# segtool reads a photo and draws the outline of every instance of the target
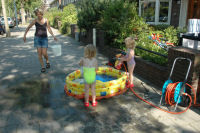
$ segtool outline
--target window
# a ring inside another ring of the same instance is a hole
[[[172,0],[140,0],[139,5],[139,15],[145,19],[147,23],[152,24],[170,24],[171,12],[171,6]]]
[[[141,12],[141,16],[148,22],[154,22],[155,18],[155,2],[144,2],[143,4],[142,2],[141,9],[142,9]]]
[[[167,2],[160,2],[160,11],[159,18],[159,22],[167,22],[168,21],[168,17],[169,3]]]

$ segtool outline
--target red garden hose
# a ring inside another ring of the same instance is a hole
[[[180,114],[185,112],[191,107],[192,103],[192,98],[189,94],[185,93],[182,94],[185,95],[189,97],[190,98],[190,102],[188,107],[184,110],[179,112],[176,112],[168,111],[157,106],[144,99],[137,94],[134,90],[133,87],[130,87],[130,89],[133,93],[136,96],[143,101],[156,108],[162,111],[172,114]],[[179,82],[175,83],[171,83],[167,86],[166,91],[165,102],[170,105],[173,106],[171,105],[175,105],[174,96],[174,94],[176,86]],[[194,97],[194,106],[200,106],[200,104],[196,104],[196,96],[194,88],[190,85],[186,83],[186,85],[192,89]],[[125,67],[124,62],[123,64],[126,72],[127,72],[126,65]]]
[[[133,89],[134,88],[130,88],[130,89],[133,93],[133,94],[143,101],[156,108],[162,111],[172,114],[180,114],[185,112],[190,108],[192,101],[192,100],[191,96],[186,93],[183,93],[184,95],[189,96],[190,100],[190,103],[188,107],[184,110],[180,112],[176,112],[168,111],[156,106],[156,105],[153,104],[139,96]]]

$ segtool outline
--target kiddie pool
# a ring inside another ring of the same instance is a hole
[[[127,75],[123,72],[113,68],[109,67],[99,67],[97,73],[97,75],[106,75],[110,76],[115,77],[115,79],[110,81],[105,82],[99,81],[97,78],[96,83],[96,99],[108,98],[113,96],[121,94],[126,91],[126,83]],[[85,93],[84,87],[84,83],[78,82],[77,78],[78,79],[81,78],[81,71],[79,70],[77,70],[67,75],[66,80],[66,84],[64,88],[65,92],[70,96],[72,96],[79,99],[84,98],[84,91]],[[91,90],[89,93],[91,100]]]

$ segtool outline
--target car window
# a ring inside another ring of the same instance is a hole
[[[12,21],[12,19],[11,18],[7,18],[8,21]],[[4,21],[4,18],[1,18],[1,21]]]

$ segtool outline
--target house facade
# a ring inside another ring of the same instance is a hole
[[[48,10],[50,8],[50,4],[49,4],[48,0],[43,0],[43,6],[44,10]]]
[[[161,24],[166,24],[171,25],[182,28],[187,26],[188,19],[192,19],[197,18],[195,19],[200,19],[200,0],[139,0],[139,15],[143,17],[146,21],[147,23],[156,25]]]
[[[187,26],[188,19],[192,19],[195,18],[200,19],[200,0],[134,0],[132,1],[136,1],[140,4],[138,4],[139,8],[138,7],[139,13],[139,15],[143,17],[146,21],[147,23],[155,25],[162,24],[173,25],[173,26],[182,28]],[[54,0],[54,1],[50,3],[50,8],[55,7],[64,6],[70,3],[73,3],[78,1],[80,0]]]
[[[56,7],[58,7],[62,5],[62,6],[66,6],[68,4],[73,3],[79,0],[55,0],[51,2],[50,5],[51,8]]]

